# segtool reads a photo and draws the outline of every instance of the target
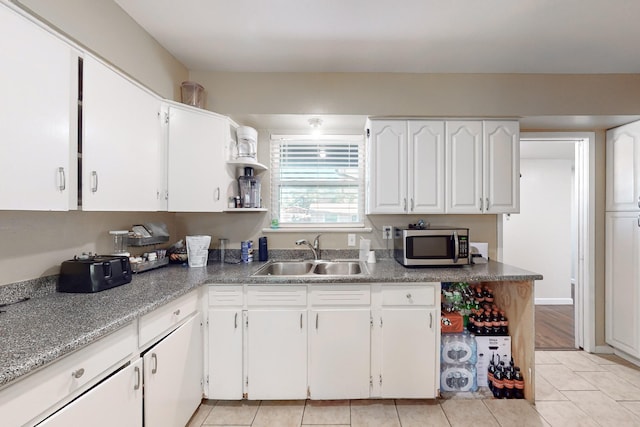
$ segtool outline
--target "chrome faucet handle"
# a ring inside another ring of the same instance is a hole
[[[321,235],[322,234],[319,234],[315,237],[313,245],[316,250],[319,248],[319,238]]]

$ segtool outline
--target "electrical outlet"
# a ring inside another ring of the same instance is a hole
[[[383,240],[388,240],[392,239],[392,226],[383,226],[382,229],[382,235]]]
[[[348,246],[350,247],[354,247],[356,244],[356,236],[357,235],[349,233],[351,234],[348,234]]]

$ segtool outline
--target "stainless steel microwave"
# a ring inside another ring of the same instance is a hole
[[[394,227],[394,256],[399,263],[405,266],[452,266],[467,265],[471,263],[469,244],[469,228],[434,226],[422,229],[402,228]]]

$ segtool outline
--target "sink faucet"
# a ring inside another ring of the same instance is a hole
[[[315,237],[313,244],[309,243],[306,239],[301,239],[296,241],[295,244],[298,245],[305,245],[309,247],[313,253],[315,261],[320,259],[319,239],[320,235],[320,234]]]

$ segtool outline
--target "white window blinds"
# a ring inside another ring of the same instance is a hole
[[[364,163],[363,136],[334,136],[317,139],[273,135],[271,142],[271,198],[272,210],[278,218],[281,226],[303,226],[328,224],[333,227],[342,225],[351,226],[363,224],[364,204]]]

